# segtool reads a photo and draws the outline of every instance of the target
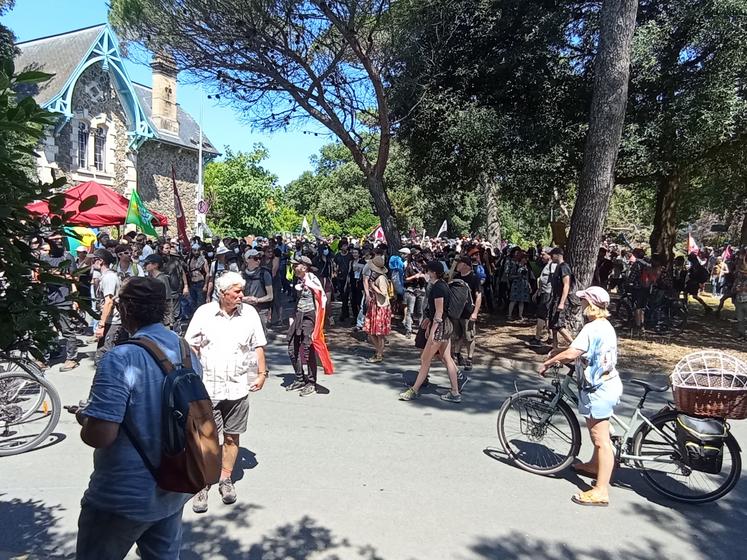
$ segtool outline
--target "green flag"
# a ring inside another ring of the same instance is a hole
[[[157,237],[158,234],[152,224],[153,215],[152,215],[143,204],[136,190],[133,190],[130,198],[127,216],[125,222],[127,224],[134,224],[145,234]]]

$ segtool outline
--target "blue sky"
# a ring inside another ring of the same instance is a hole
[[[250,126],[242,121],[240,114],[228,107],[217,105],[214,100],[207,99],[207,93],[201,94],[201,87],[180,82],[177,93],[178,102],[197,119],[199,119],[201,96],[203,100],[203,129],[214,145],[222,151],[228,146],[235,150],[248,150],[259,141],[269,149],[269,158],[264,162],[264,166],[279,177],[280,184],[286,184],[297,177],[305,170],[311,168],[309,157],[317,152],[322,145],[332,140],[328,137],[305,134],[300,130],[267,134],[252,130]],[[2,18],[2,22],[12,30],[20,42],[107,22],[107,8],[105,0],[17,0],[14,9]],[[150,68],[144,65],[127,62],[127,70],[134,81],[151,86]],[[320,132],[321,128],[310,123],[303,129]]]

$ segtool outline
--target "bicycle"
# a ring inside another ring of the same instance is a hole
[[[0,354],[0,457],[15,455],[30,451],[43,443],[57,426],[61,411],[60,397],[53,385],[45,378],[43,373],[34,362],[19,355]]]
[[[658,290],[654,290],[649,294],[644,311],[644,325],[658,333],[665,333],[671,331],[682,331],[687,327],[688,317],[687,305],[681,300],[668,297]],[[621,325],[627,327],[632,327],[634,323],[635,304],[632,293],[628,291],[621,295],[616,305],[615,314]]]
[[[642,412],[648,393],[661,393],[669,390],[669,386],[655,386],[645,381],[632,378],[631,383],[642,387],[644,391],[633,413],[627,423],[615,414],[610,418],[611,422],[622,429],[622,436],[612,435],[616,464],[624,464],[641,471],[643,478],[654,490],[671,499],[692,504],[702,504],[722,498],[734,488],[741,475],[741,448],[730,432],[725,440],[722,470],[717,474],[707,474],[689,467],[679,450],[675,429],[678,412],[671,402],[650,417]],[[570,467],[579,452],[581,445],[581,429],[575,413],[569,404],[578,405],[577,393],[571,385],[576,385],[572,371],[564,376],[555,366],[551,383],[554,390],[544,389],[518,390],[504,402],[498,414],[497,427],[498,435],[504,450],[519,467],[534,474],[551,475]],[[511,412],[518,412],[518,427],[514,427],[511,421]]]

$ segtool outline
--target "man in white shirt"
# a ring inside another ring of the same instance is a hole
[[[203,382],[213,403],[216,422],[223,433],[222,470],[219,485],[219,491],[224,504],[233,504],[237,498],[231,475],[239,450],[239,434],[246,432],[249,409],[249,393],[262,390],[267,374],[264,351],[266,340],[259,315],[251,305],[242,304],[245,282],[241,275],[233,271],[227,272],[216,279],[215,286],[219,299],[203,305],[197,309],[186,332],[185,338],[200,359],[203,370]],[[196,495],[193,502],[193,512],[204,513],[208,508],[208,486]]]

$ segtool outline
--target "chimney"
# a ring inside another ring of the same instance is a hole
[[[151,117],[157,129],[176,135],[180,132],[178,127],[176,93],[177,87],[177,69],[172,57],[164,54],[155,55],[151,64],[152,72],[152,112]]]

